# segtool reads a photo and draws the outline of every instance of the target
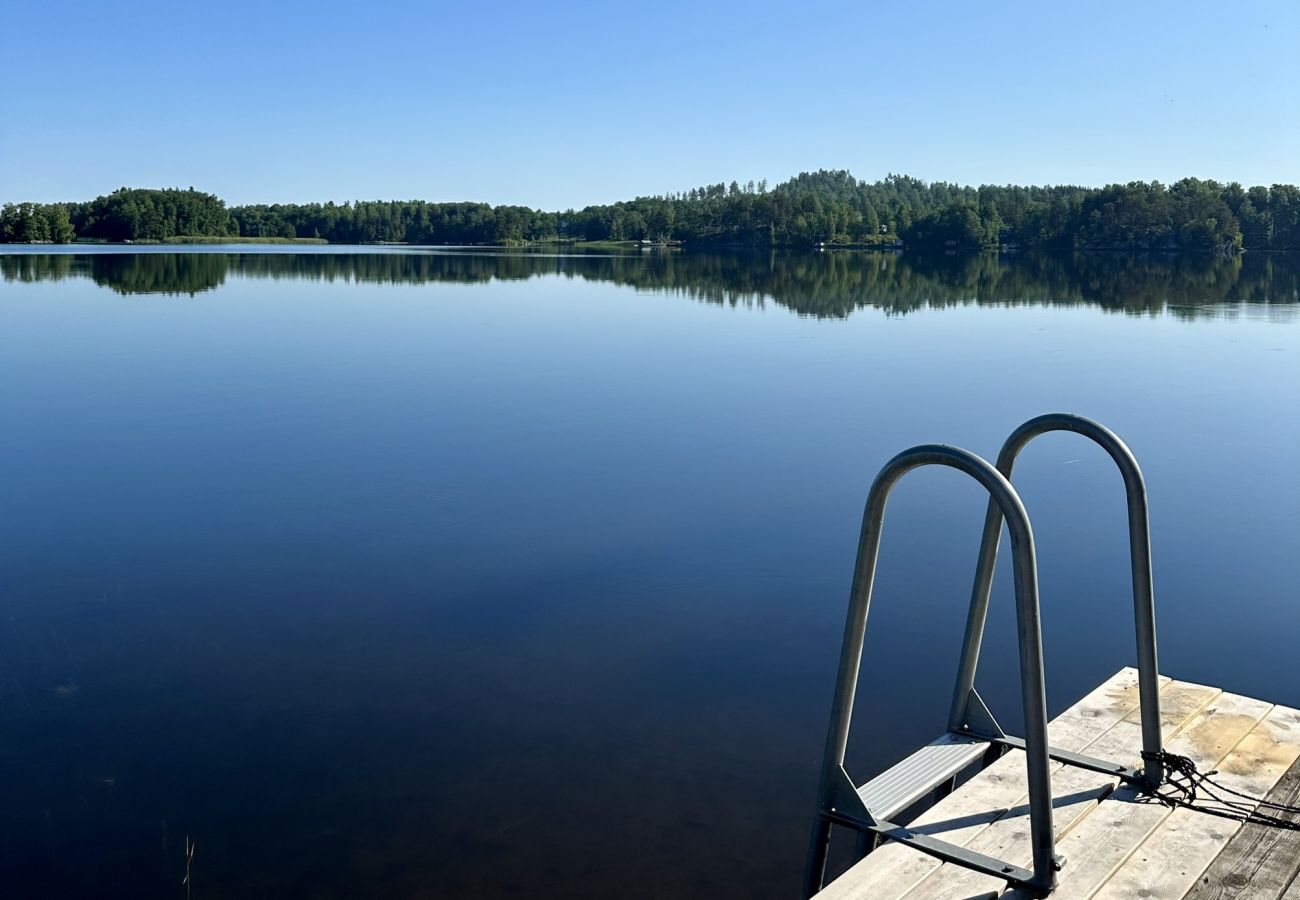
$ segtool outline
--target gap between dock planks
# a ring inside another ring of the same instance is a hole
[[[1027,802],[1027,784],[1023,753],[1013,751],[973,777],[970,781],[910,822],[910,828],[962,846],[970,843],[992,823],[1012,809]],[[1050,723],[1049,734],[1053,746],[1076,751],[1088,750],[1099,737],[1128,719],[1140,745],[1140,729],[1137,724],[1138,682],[1136,669],[1124,668]],[[943,865],[939,860],[897,843],[885,843],[826,887],[818,896],[822,900],[896,900]],[[1219,693],[1216,689],[1182,683],[1170,683],[1162,677],[1162,715],[1165,734],[1169,735]],[[1053,762],[1054,771],[1062,767]]]
[[[1300,872],[1300,831],[1282,829],[1258,823],[1250,823],[1242,826],[1210,865],[1184,900],[1279,900]],[[1296,761],[1266,798],[1269,802],[1290,806],[1300,804],[1300,761]],[[1300,814],[1273,813],[1286,820],[1300,823]],[[1300,898],[1300,885],[1294,891]]]
[[[1240,823],[1182,807],[1171,812],[1093,896],[1100,900],[1140,897],[1156,900],[1181,900],[1241,827]],[[1268,793],[1300,756],[1300,712],[1293,709],[1265,704],[1270,709],[1255,728],[1218,763],[1197,758],[1200,769],[1219,768],[1215,780],[1232,789],[1260,798]],[[1214,806],[1199,800],[1200,805]]]
[[[1152,900],[1181,900],[1240,826],[1236,822],[1186,809],[1172,810],[1143,796],[1141,791],[1127,785],[1118,789],[1057,845],[1057,852],[1068,859],[1053,900],[1114,900],[1140,897]],[[1203,772],[1218,767],[1225,785],[1258,796],[1265,795],[1300,754],[1300,716],[1295,710],[1225,693],[1166,748],[1172,752],[1193,757]],[[1030,892],[1011,888],[1002,895],[1003,900],[1029,900]],[[1249,889],[1240,896],[1256,897]],[[1228,746],[1235,733],[1242,736]]]
[[[1110,795],[1057,844],[1057,853],[1065,857],[1066,864],[1059,876],[1054,900],[1081,900],[1092,896],[1133,851],[1169,814],[1169,808],[1146,798],[1141,790],[1125,784]],[[1270,704],[1237,695],[1221,693],[1164,746],[1171,752],[1191,756],[1206,770],[1212,768],[1252,731],[1271,709]],[[1005,892],[1005,900],[1029,900],[1032,894],[1021,889],[1012,889]]]

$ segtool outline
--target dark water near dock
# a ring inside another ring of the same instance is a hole
[[[942,440],[991,456],[1014,425],[1045,410],[1077,411],[1113,426],[1138,454],[1150,487],[1162,670],[1177,677],[1300,706],[1300,264],[1285,257],[1130,257],[565,255],[424,250],[223,248],[20,252],[0,256],[0,883],[12,897],[183,898],[184,842],[195,841],[194,897],[789,897],[797,891],[861,510],[869,482],[885,459],[910,444]],[[891,501],[860,696],[855,773],[878,769],[943,729],[985,501],[955,472],[912,474]],[[1076,437],[1049,434],[1026,451],[1016,475],[1038,537],[1050,706],[1057,712],[1133,657],[1122,487],[1108,457]],[[1009,573],[999,573],[980,684],[1004,724],[1016,725],[1017,688]]]

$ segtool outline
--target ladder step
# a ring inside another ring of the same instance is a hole
[[[948,732],[918,750],[858,788],[857,793],[874,818],[888,820],[918,801],[966,768],[979,760],[990,747],[989,741]]]

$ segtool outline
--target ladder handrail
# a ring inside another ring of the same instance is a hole
[[[1044,675],[1035,548],[1031,525],[1023,504],[1009,480],[985,460],[968,451],[945,445],[921,445],[899,453],[878,473],[867,496],[833,703],[818,790],[818,807],[813,826],[805,879],[805,896],[811,896],[823,886],[831,820],[842,789],[844,763],[880,543],[882,523],[888,496],[897,481],[911,470],[931,464],[957,468],[974,478],[989,492],[991,506],[997,508],[1008,524],[1013,552],[1030,815],[1034,885],[1048,891],[1055,885],[1055,859]]]
[[[1009,481],[1019,452],[1034,438],[1051,431],[1069,431],[1093,440],[1109,454],[1120,471],[1125,485],[1128,515],[1135,626],[1138,657],[1140,711],[1145,762],[1143,774],[1152,788],[1163,782],[1163,767],[1156,756],[1162,745],[1154,603],[1147,492],[1142,472],[1130,448],[1112,431],[1094,420],[1067,413],[1051,413],[1032,418],[1014,430],[1004,443],[998,455],[996,469]],[[964,726],[979,656],[1000,539],[1003,514],[1000,505],[990,499],[985,520],[967,624],[950,715],[950,729],[960,731]]]

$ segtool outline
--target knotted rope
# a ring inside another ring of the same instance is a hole
[[[1193,759],[1162,750],[1152,753],[1142,752],[1144,762],[1160,762],[1168,773],[1166,783],[1149,792],[1156,800],[1172,808],[1184,808],[1244,823],[1250,823],[1290,830],[1300,831],[1300,821],[1282,815],[1300,816],[1300,806],[1281,804],[1255,797],[1233,789],[1213,780],[1218,770],[1201,773]],[[1198,805],[1197,801],[1201,795],[1222,806],[1222,808]],[[1238,799],[1230,799],[1223,795],[1230,795]]]

